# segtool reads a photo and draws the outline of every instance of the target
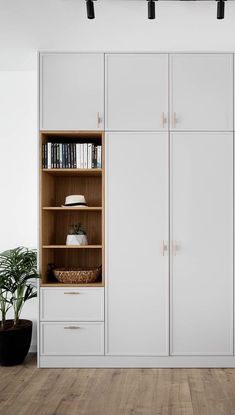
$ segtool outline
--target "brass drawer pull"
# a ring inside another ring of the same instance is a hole
[[[65,326],[64,329],[74,330],[79,329],[81,328],[78,326]]]
[[[81,293],[79,292],[64,292],[65,295],[78,295]]]

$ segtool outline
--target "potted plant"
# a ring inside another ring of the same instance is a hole
[[[82,228],[80,223],[76,224],[71,225],[68,233],[66,241],[66,245],[87,245],[88,243],[88,242],[85,230]]]
[[[31,343],[32,331],[32,321],[23,319],[20,319],[21,312],[25,302],[37,296],[34,279],[39,277],[37,270],[37,255],[35,250],[30,250],[22,246],[0,253],[0,315],[1,319],[0,326],[0,365],[9,366],[19,364],[23,362],[28,352]],[[14,319],[7,319],[7,313],[12,307]]]

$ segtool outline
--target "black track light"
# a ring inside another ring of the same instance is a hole
[[[95,18],[94,5],[93,0],[86,0],[87,16],[88,19],[93,19]]]
[[[220,19],[224,19],[225,11],[225,1],[227,0],[216,0],[217,4],[217,19],[222,20]],[[90,19],[94,19],[95,17],[94,4],[95,3],[93,2],[97,0],[85,0],[86,2],[87,14],[87,18]],[[155,19],[155,2],[159,0],[147,0],[148,4],[148,19],[152,20]]]
[[[223,0],[217,0],[217,19],[224,19],[225,2],[224,0]]]
[[[148,19],[155,19],[155,0],[147,0],[148,2]]]

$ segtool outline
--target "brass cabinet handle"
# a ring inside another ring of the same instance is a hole
[[[97,112],[97,124],[99,129],[100,124],[102,123],[102,118],[99,112]]]
[[[64,292],[65,295],[78,295],[81,293],[79,292]]]
[[[162,255],[165,256],[165,253],[168,253],[168,243],[163,240],[162,243]]]
[[[177,254],[179,254],[181,249],[180,242],[178,241],[172,241],[172,254],[173,256],[177,256]]]
[[[165,113],[163,111],[162,113],[162,117],[161,118],[162,124],[162,128],[165,128],[165,123],[167,123],[167,117],[165,117]]]
[[[80,326],[65,326],[64,329],[73,330],[81,329],[80,328]]]
[[[177,123],[177,121],[176,112],[173,112],[173,128],[175,128]]]

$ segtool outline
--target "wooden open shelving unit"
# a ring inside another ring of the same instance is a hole
[[[102,265],[102,273],[101,280],[94,284],[73,284],[73,286],[104,286],[104,156],[104,132],[76,131],[41,131],[39,135],[39,140],[40,196],[40,230],[39,253],[39,263],[41,278],[41,286],[67,286],[60,283],[52,276],[47,274],[48,264],[55,264],[57,268],[97,267]],[[48,142],[91,142],[102,146],[102,169],[48,169],[42,168],[42,145]],[[65,244],[69,226],[80,221],[87,234],[89,245],[83,246],[68,246]],[[83,194],[87,200],[88,207],[62,207],[66,196],[71,194]]]

